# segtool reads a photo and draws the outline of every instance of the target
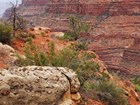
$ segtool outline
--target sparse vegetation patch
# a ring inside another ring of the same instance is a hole
[[[0,42],[4,44],[10,44],[12,37],[12,29],[11,25],[10,25],[6,23],[0,23]]]

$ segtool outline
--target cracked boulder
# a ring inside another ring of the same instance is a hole
[[[0,105],[77,105],[80,99],[80,95],[78,92],[80,85],[79,81],[75,72],[70,69],[66,68],[57,67],[46,67],[32,66],[29,66],[25,67],[17,67],[6,69],[1,69],[0,72]]]

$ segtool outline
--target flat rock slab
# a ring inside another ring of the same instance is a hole
[[[33,66],[30,66],[26,67],[19,67],[7,69],[4,69],[0,70],[0,105],[73,105],[75,104],[71,97],[72,97],[71,94],[77,94],[80,86],[80,84],[76,74],[71,70],[67,68],[55,67],[43,67]]]

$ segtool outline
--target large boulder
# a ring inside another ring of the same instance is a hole
[[[80,99],[80,96],[78,92],[80,85],[79,81],[76,74],[71,69],[59,67],[43,67],[33,66],[29,66],[27,67],[16,67],[8,69],[1,69],[0,72],[0,105],[77,105]]]
[[[0,45],[0,68],[8,67],[14,64],[14,63],[17,59],[16,52],[12,47],[8,45],[3,45],[1,42]]]

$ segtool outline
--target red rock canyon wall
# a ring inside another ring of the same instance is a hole
[[[47,26],[54,29],[61,30],[67,30],[68,28],[68,17],[71,15],[76,15],[80,17],[85,22],[89,23],[91,27],[90,33],[91,35],[89,39],[91,42],[90,47],[89,45],[89,50],[95,51],[100,57],[101,61],[102,59],[109,69],[118,70],[119,70],[133,74],[137,75],[138,73],[140,76],[140,0],[22,0],[22,3],[19,8],[19,13],[25,18],[36,25]],[[5,16],[7,16],[7,11]]]

